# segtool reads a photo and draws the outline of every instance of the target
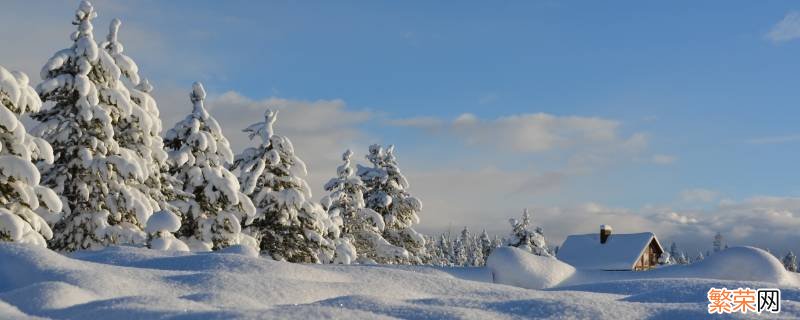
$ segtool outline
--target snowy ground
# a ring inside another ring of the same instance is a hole
[[[213,253],[203,254],[182,254],[127,247],[114,247],[94,252],[80,252],[67,257],[45,249],[4,243],[0,248],[0,319],[37,317],[63,319],[246,318],[388,318],[439,319],[572,318],[613,319],[680,319],[707,318],[705,293],[709,287],[781,287],[783,295],[781,318],[800,318],[800,290],[795,275],[769,269],[770,262],[760,261],[760,253],[743,249],[691,268],[680,267],[646,272],[595,273],[564,270],[550,273],[547,280],[555,284],[544,290],[527,289],[491,282],[500,279],[514,279],[505,274],[516,265],[530,265],[531,261],[512,250],[501,251],[491,268],[457,268],[307,265],[283,263],[236,254]],[[540,278],[526,284],[526,272],[537,271],[535,266],[515,273],[522,286],[547,283]],[[730,279],[738,267],[741,279],[757,279],[761,281],[715,280],[711,278]],[[720,266],[738,259],[741,264],[726,269]],[[748,273],[755,267],[763,268],[765,262],[767,270],[757,274]]]

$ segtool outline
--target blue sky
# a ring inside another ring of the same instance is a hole
[[[396,144],[399,158],[412,183],[411,191],[426,203],[421,229],[430,233],[465,225],[504,234],[507,219],[529,206],[556,244],[568,233],[594,232],[599,223],[617,224],[622,231],[652,230],[691,249],[708,247],[716,230],[725,233],[733,244],[753,244],[782,250],[800,250],[800,197],[798,102],[800,42],[800,4],[789,1],[673,1],[669,2],[609,1],[398,2],[300,1],[145,1],[137,2],[97,1],[96,39],[102,39],[113,16],[124,20],[120,36],[128,53],[153,82],[167,129],[189,109],[185,97],[191,82],[200,79],[215,98],[211,103],[235,148],[247,145],[240,130],[270,104],[287,109],[277,128],[292,139],[311,169],[310,183],[319,185],[334,173],[339,151],[349,147],[363,153],[368,143]],[[19,44],[0,53],[0,65],[29,72],[35,80],[39,66],[56,50],[69,46],[70,20],[78,1],[50,2],[22,1],[7,4],[0,17],[31,35],[21,38],[19,31],[0,30],[0,41]]]

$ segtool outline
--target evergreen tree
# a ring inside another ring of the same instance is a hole
[[[798,264],[796,255],[791,251],[790,251],[783,257],[782,262],[787,271],[796,272],[798,271]]]
[[[480,237],[479,241],[479,245],[484,261],[488,258],[495,247],[493,243],[485,229],[484,229]]]
[[[425,255],[424,248],[424,237],[413,229],[413,225],[420,223],[418,213],[422,207],[421,202],[406,191],[409,187],[409,183],[398,167],[394,152],[394,145],[385,149],[378,145],[370,145],[369,154],[365,157],[372,163],[372,167],[358,166],[357,174],[365,184],[366,190],[364,197],[367,207],[380,214],[384,219],[386,226],[383,232],[383,237],[391,244],[406,249],[409,253],[408,263],[420,263]]]
[[[680,251],[676,243],[674,242],[673,241],[670,247],[669,254],[672,260],[672,263],[679,263],[678,260],[680,256]]]
[[[51,247],[57,250],[71,251],[76,249],[95,248],[118,243],[144,244],[146,237],[142,227],[153,211],[150,198],[135,187],[146,179],[141,158],[132,150],[120,147],[114,136],[114,128],[121,119],[131,115],[132,103],[129,94],[120,80],[121,71],[107,52],[99,49],[93,37],[91,20],[97,15],[90,3],[84,0],[76,12],[73,24],[79,27],[72,35],[73,45],[69,48],[56,52],[43,68],[41,74],[43,81],[36,88],[42,100],[52,106],[31,116],[42,123],[33,132],[50,143],[55,158],[52,165],[44,166],[42,183],[51,188],[62,197],[64,218],[54,225]]]
[[[193,105],[193,112],[167,132],[164,142],[171,151],[169,155],[170,173],[182,183],[179,189],[192,197],[175,202],[182,215],[182,222],[177,234],[185,241],[193,251],[203,251],[216,250],[233,245],[241,244],[258,247],[256,240],[242,232],[242,225],[250,225],[255,214],[255,209],[250,199],[239,191],[240,187],[235,177],[225,166],[233,161],[233,157],[228,143],[215,119],[209,115],[204,106],[206,93],[201,83],[194,83],[190,99]]]
[[[41,102],[34,89],[30,87],[28,76],[20,72],[9,72],[0,65],[0,241],[27,243],[45,247],[47,239],[52,239],[53,233],[45,218],[54,216],[48,213],[59,213],[62,208],[62,203],[56,194],[50,189],[40,185],[40,174],[34,163],[40,161],[52,164],[53,158],[52,150],[48,142],[28,134],[19,118],[23,113],[40,111]]]
[[[674,261],[670,253],[668,252],[663,252],[659,257],[658,261],[659,265],[667,265],[674,264]]]
[[[359,177],[354,175],[351,163],[352,152],[348,149],[342,156],[343,164],[337,168],[337,177],[330,179],[323,188],[330,193],[321,200],[323,206],[330,216],[338,216],[342,219],[341,238],[346,239],[354,245],[359,258],[362,262],[387,264],[400,263],[408,259],[408,252],[404,249],[393,245],[384,239],[382,234],[386,225],[382,216],[370,208],[366,208],[363,196],[366,187]]]
[[[507,241],[507,245],[517,247],[540,256],[551,256],[547,249],[545,239],[542,228],[538,227],[534,230],[530,230],[531,226],[530,216],[527,209],[524,209],[521,222],[513,218],[509,220],[512,227],[512,231]]]
[[[681,251],[680,251],[677,256],[676,261],[679,264],[690,264],[691,262],[687,256],[686,256],[685,252]]]
[[[172,187],[179,183],[169,176],[169,167],[167,163],[167,155],[161,135],[162,131],[162,123],[159,117],[160,113],[156,102],[149,93],[154,89],[147,79],[140,80],[139,69],[135,61],[123,53],[124,47],[118,39],[118,34],[121,23],[120,19],[113,19],[110,25],[107,41],[100,45],[113,59],[115,63],[128,81],[127,89],[132,102],[130,115],[126,117],[121,117],[115,126],[115,135],[120,146],[134,151],[143,161],[142,166],[146,179],[143,183],[136,186],[141,192],[149,196],[152,207],[156,210],[163,210],[178,211],[169,203],[187,195],[180,194]]]
[[[469,239],[468,255],[467,264],[470,266],[483,266],[485,262],[483,252],[480,247],[479,239],[473,236]]]
[[[465,227],[460,234],[455,240],[454,247],[454,254],[453,261],[455,266],[466,266],[468,262],[469,258],[469,241],[470,235],[468,229]]]
[[[441,266],[449,266],[453,265],[453,250],[451,241],[446,233],[442,233],[440,237],[438,246],[441,253]]]
[[[717,232],[717,233],[714,238],[713,245],[713,250],[715,253],[721,251],[723,247],[727,249],[727,244],[724,244],[724,239],[720,232]]]
[[[259,240],[261,251],[277,260],[285,260],[291,262],[318,263],[328,263],[333,260],[336,247],[335,238],[339,237],[339,226],[333,223],[321,205],[311,201],[311,191],[303,177],[307,174],[304,162],[295,155],[293,145],[288,138],[274,134],[272,126],[277,117],[278,111],[266,110],[265,121],[254,124],[244,130],[252,139],[258,135],[260,142],[258,146],[248,148],[236,157],[232,169],[238,169],[243,192],[251,197],[256,206],[256,217],[248,232]]]

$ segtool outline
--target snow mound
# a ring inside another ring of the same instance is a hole
[[[486,266],[493,274],[494,282],[531,289],[540,289],[549,288],[557,285],[574,274],[576,270],[575,268],[554,258],[538,256],[514,247],[501,247],[494,250],[487,260]]]
[[[157,212],[150,216],[147,222],[146,231],[148,233],[154,233],[162,230],[174,233],[180,228],[181,224],[180,218],[172,212],[166,210]]]
[[[554,259],[538,257],[514,248],[500,248],[490,259],[491,268],[457,268],[385,265],[323,265],[290,263],[235,254],[172,252],[128,246],[109,247],[94,251],[78,251],[65,256],[44,248],[29,245],[0,243],[0,319],[32,319],[36,317],[51,319],[223,319],[513,319],[547,318],[568,319],[707,319],[705,293],[710,286],[734,288],[776,286],[766,282],[704,279],[678,275],[684,267],[669,267],[647,272],[586,272],[572,269]],[[777,286],[782,290],[781,317],[800,319],[800,287]],[[591,283],[545,290],[531,290],[492,283],[492,275],[506,283],[529,286],[556,283],[570,271],[575,273],[569,280],[585,276]],[[761,252],[748,248],[717,257],[747,263],[764,258]]]
[[[664,277],[684,277],[747,281],[753,281],[768,282],[782,285],[795,286],[799,284],[796,275],[786,271],[781,262],[771,254],[761,249],[744,246],[742,247],[732,247],[714,254],[703,260],[689,265],[669,267],[655,270],[655,276]]]

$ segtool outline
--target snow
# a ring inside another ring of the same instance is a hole
[[[782,318],[800,317],[800,288],[790,285],[741,279],[723,280],[711,278],[659,278],[648,272],[619,272],[575,271],[608,275],[580,284],[563,284],[544,290],[532,290],[492,282],[492,274],[503,277],[516,272],[522,277],[529,271],[559,264],[537,263],[524,273],[510,266],[532,259],[546,261],[554,259],[529,255],[518,249],[499,250],[498,258],[489,258],[508,268],[503,271],[480,268],[447,268],[416,266],[315,265],[280,262],[265,258],[232,253],[243,246],[230,246],[227,253],[195,253],[169,252],[130,247],[110,247],[97,251],[79,251],[67,256],[42,248],[17,244],[2,244],[0,249],[0,318],[9,319],[38,317],[56,319],[224,318],[229,319],[258,318],[337,318],[378,319],[401,318],[428,319],[511,319],[534,318],[603,319],[707,319],[705,294],[709,287],[778,287],[782,289]],[[766,258],[761,250],[750,248],[732,248],[705,260],[721,260],[715,263],[763,263]],[[709,269],[716,266],[708,265],[697,269]]]
[[[524,250],[513,247],[499,247],[494,250],[487,261],[486,266],[492,272],[495,282],[510,285],[532,289],[541,289],[553,287],[570,277],[575,273],[576,269],[565,263],[549,257],[545,257],[532,254]]]
[[[147,225],[145,231],[148,233],[153,233],[164,230],[170,232],[176,232],[180,227],[180,218],[172,212],[163,210],[155,213],[147,219]]]
[[[641,254],[650,242],[656,236],[648,231],[644,233],[626,234],[611,234],[605,243],[601,244],[599,233],[568,236],[560,248],[557,255],[559,259],[579,269],[606,270],[631,270]]]

